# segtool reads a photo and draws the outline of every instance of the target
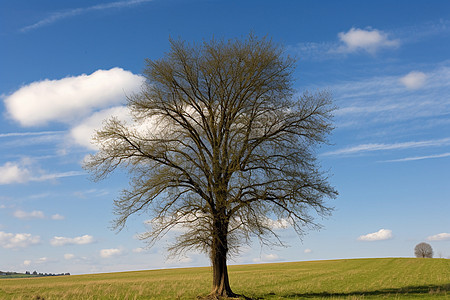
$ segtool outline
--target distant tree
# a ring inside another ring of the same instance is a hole
[[[181,225],[185,230],[169,250],[175,256],[191,249],[207,253],[211,259],[213,274],[212,298],[236,296],[230,288],[226,261],[243,244],[249,244],[252,236],[257,237],[265,244],[280,244],[280,238],[274,230],[273,217],[288,223],[301,235],[306,228],[317,228],[310,210],[321,216],[328,216],[331,209],[325,205],[325,199],[335,197],[338,193],[329,184],[316,159],[315,148],[324,142],[332,129],[331,119],[333,108],[330,95],[324,91],[314,94],[307,93],[294,98],[292,73],[294,61],[283,54],[283,50],[268,39],[259,39],[251,35],[246,40],[212,41],[193,47],[181,41],[171,41],[171,48],[166,57],[156,61],[148,60],[144,74],[147,80],[141,93],[129,97],[128,105],[136,124],[127,124],[115,118],[106,121],[103,128],[96,133],[94,139],[100,150],[86,161],[85,168],[93,173],[98,180],[104,178],[118,167],[126,167],[132,176],[131,185],[115,203],[115,227],[120,230],[131,215],[150,211],[152,218],[151,231],[141,236],[152,244],[176,225]]]
[[[30,272],[28,271],[25,272],[26,275],[30,275]]]
[[[423,242],[416,245],[414,251],[415,252],[415,256],[419,258],[432,258],[433,256],[433,250],[431,246],[427,243],[426,243]]]
[[[35,271],[31,274],[34,275],[38,275],[37,271]]]

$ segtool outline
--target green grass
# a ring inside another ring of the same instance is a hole
[[[440,259],[384,258],[382,259],[363,259],[266,264],[234,266],[229,267],[231,285],[234,292],[258,299],[450,299],[450,260]],[[210,289],[211,268],[188,268],[162,270],[54,277],[18,279],[5,279],[0,282],[0,299],[170,299],[194,299],[199,295],[207,295]]]

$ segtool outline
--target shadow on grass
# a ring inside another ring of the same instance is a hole
[[[325,298],[334,298],[356,296],[372,296],[395,295],[415,295],[419,296],[430,295],[440,295],[445,294],[450,291],[450,282],[449,284],[439,285],[408,286],[407,287],[397,288],[383,289],[371,291],[357,291],[345,293],[330,293],[326,292],[316,293],[294,293],[279,295],[272,293],[265,294],[260,298],[255,299],[265,299],[271,296],[276,296],[283,299],[296,298],[314,298],[318,297]]]

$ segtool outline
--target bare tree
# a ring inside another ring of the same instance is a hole
[[[259,39],[251,35],[243,40],[218,41],[214,40],[198,45],[189,45],[182,41],[171,41],[171,49],[163,59],[146,61],[145,75],[147,80],[142,92],[129,97],[128,106],[134,118],[134,124],[127,124],[115,118],[108,120],[94,138],[100,150],[86,161],[85,167],[93,173],[96,179],[101,179],[120,166],[127,168],[132,176],[130,187],[114,202],[117,218],[115,222],[116,229],[122,229],[128,217],[134,214],[148,213],[152,216],[151,229],[141,236],[152,244],[175,226],[183,226],[184,230],[169,249],[171,253],[177,255],[189,250],[199,250],[208,254],[211,260],[213,273],[213,288],[209,298],[236,296],[230,288],[227,267],[227,258],[239,251],[239,246],[250,243],[252,237],[258,237],[263,244],[283,244],[272,223],[275,218],[289,224],[301,235],[306,228],[318,228],[313,216],[327,216],[332,210],[324,204],[327,198],[334,198],[337,193],[316,161],[315,150],[326,138],[332,129],[331,122],[332,103],[329,93],[305,94],[294,99],[293,82],[294,60],[284,54],[282,48],[265,38]]]
[[[431,246],[427,243],[422,242],[422,243],[417,244],[414,249],[415,255],[416,257],[421,258],[432,258],[433,256],[433,250]]]

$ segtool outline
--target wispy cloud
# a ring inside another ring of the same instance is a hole
[[[359,154],[365,152],[382,151],[387,150],[397,150],[417,148],[426,147],[436,147],[450,145],[450,138],[446,138],[442,139],[421,141],[417,141],[398,143],[385,144],[381,143],[366,144],[362,144],[357,146],[349,147],[328,152],[323,153],[322,156],[345,155],[354,155]]]
[[[429,118],[444,117],[450,115],[450,69],[449,62],[444,62],[428,72],[412,71],[405,75],[374,77],[356,81],[338,83],[328,87],[333,91],[336,103],[339,108],[335,113],[337,128],[345,128],[349,126],[368,126],[373,127],[374,124],[385,124]]]
[[[7,162],[0,166],[0,185],[13,184],[18,184],[30,182],[38,182],[58,179],[61,178],[68,177],[85,175],[85,172],[77,171],[72,171],[52,173],[42,170],[38,167],[34,165],[33,159],[26,157],[28,158],[24,158],[19,162]]]
[[[445,153],[441,154],[431,155],[425,156],[421,156],[409,157],[398,159],[382,161],[385,162],[401,162],[412,161],[428,159],[434,159],[439,158],[450,157],[450,153]]]
[[[24,132],[6,133],[0,133],[0,138],[17,137],[21,137],[36,136],[49,135],[62,134],[65,132],[63,131],[44,131],[40,132]]]
[[[358,239],[360,241],[378,241],[391,239],[393,238],[392,231],[388,229],[380,229],[379,231],[372,233],[371,233],[364,235],[359,236]]]
[[[117,9],[124,8],[136,5],[143,3],[153,1],[151,0],[131,0],[127,1],[120,1],[109,3],[96,5],[88,7],[82,8],[75,8],[70,10],[59,12],[53,13],[49,16],[31,25],[21,28],[20,31],[24,33],[33,30],[37,29],[44,26],[49,25],[58,21],[68,18],[95,11],[99,11],[111,9]]]

